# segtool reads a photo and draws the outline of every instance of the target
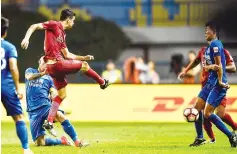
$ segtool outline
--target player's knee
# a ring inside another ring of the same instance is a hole
[[[90,67],[88,63],[85,61],[84,62],[83,60],[82,65],[81,71],[88,71]]]
[[[34,143],[38,146],[43,146],[46,145],[41,142],[36,142]]]
[[[61,100],[62,101],[66,98],[67,94],[66,91],[67,90],[58,92],[58,96]]]
[[[217,111],[216,114],[217,115],[221,118],[223,118],[225,113],[226,112],[221,111]]]
[[[39,146],[44,146],[45,145],[45,141],[44,136],[40,136],[40,138],[39,136],[35,142],[36,145]]]
[[[23,115],[21,113],[20,115],[12,116],[12,117],[15,122],[20,121],[24,120],[23,119]]]
[[[61,123],[66,120],[66,118],[62,112],[60,111],[58,111],[55,119],[57,119],[55,120]]]
[[[66,93],[62,93],[64,94],[58,94],[58,95],[62,101],[63,100],[66,98],[66,95],[67,97]]]
[[[204,116],[207,120],[208,118],[212,113],[208,111],[204,111]]]
[[[198,98],[196,104],[195,102],[194,108],[196,108],[199,112],[205,108],[205,104],[202,99]]]

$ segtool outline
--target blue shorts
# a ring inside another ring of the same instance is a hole
[[[210,93],[206,101],[207,103],[216,108],[216,107],[220,105],[223,99],[225,98],[227,90],[228,89],[224,88],[218,86],[218,87],[213,88]]]
[[[51,105],[46,105],[44,106],[43,106],[35,110],[28,112],[30,123],[30,128],[33,141],[36,141],[37,138],[41,136],[46,134],[44,128],[42,127],[44,123],[45,120],[47,119]]]
[[[51,105],[44,105],[39,108],[32,111],[30,111],[28,112],[30,123],[30,128],[33,141],[36,141],[38,137],[43,136],[41,135],[46,135],[45,129],[42,127],[44,123],[45,119],[46,121],[51,107]],[[64,111],[60,110],[57,111],[61,111],[64,115]]]
[[[7,116],[14,116],[23,114],[23,112],[19,98],[18,98],[14,88],[3,88],[2,86],[1,91],[1,100],[3,104],[4,108],[5,107],[7,114]]]
[[[208,84],[206,84],[201,91],[198,96],[198,97],[202,98],[205,102],[211,105],[216,108],[216,107],[220,105],[221,101],[223,100],[226,95],[227,89],[225,88],[223,88],[219,86],[215,86]]]

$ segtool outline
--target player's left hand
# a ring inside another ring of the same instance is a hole
[[[231,86],[227,83],[219,82],[219,85],[224,88],[229,89],[230,87]]]
[[[85,58],[85,60],[94,60],[94,56],[90,55],[86,55]]]

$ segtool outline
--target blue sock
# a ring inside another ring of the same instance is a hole
[[[216,125],[216,127],[229,137],[233,136],[232,135],[231,131],[225,126],[223,122],[217,115],[213,114],[211,114],[208,118],[212,123]]]
[[[60,139],[46,138],[45,139],[45,145],[48,146],[60,145],[61,144],[61,140]]]
[[[197,138],[203,138],[203,131],[202,127],[203,121],[203,114],[201,110],[199,113],[199,117],[197,121],[195,121],[195,125],[197,136]]]
[[[61,123],[61,124],[65,132],[70,136],[73,141],[79,140],[78,139],[78,138],[74,128],[69,121],[70,120],[66,120]]]
[[[16,124],[16,129],[17,135],[21,142],[22,146],[23,149],[27,149],[29,148],[28,141],[28,134],[25,122],[23,121],[17,121]]]

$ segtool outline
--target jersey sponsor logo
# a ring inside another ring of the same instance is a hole
[[[206,64],[210,65],[211,64],[212,64],[211,60],[210,55],[205,55],[205,58]]]
[[[205,67],[206,66],[206,62],[204,58],[202,60],[202,67]]]
[[[213,47],[214,53],[217,53],[219,49],[217,48],[219,47]]]
[[[42,79],[39,79],[35,80],[29,81],[29,86],[34,87],[42,87],[43,85],[44,80]]]
[[[59,35],[56,39],[57,42],[62,43],[64,42],[64,40],[62,36],[63,35]]]

